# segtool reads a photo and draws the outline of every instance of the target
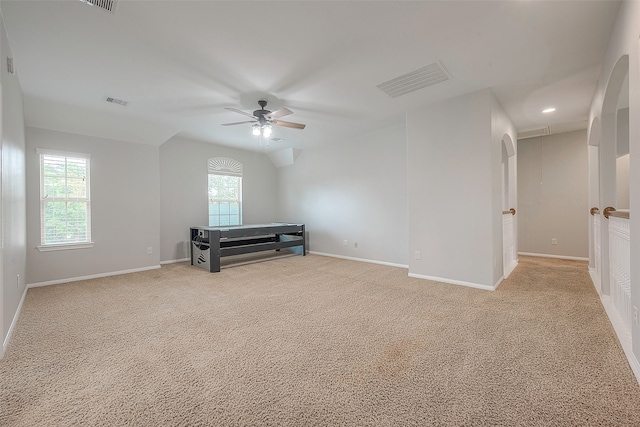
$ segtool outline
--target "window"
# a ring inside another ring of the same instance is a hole
[[[75,154],[38,150],[40,158],[40,198],[41,220],[41,243],[40,250],[64,249],[80,247],[91,247],[90,187],[89,183],[90,173],[90,163],[89,156],[84,154]]]
[[[242,164],[232,159],[220,157],[209,159],[208,166],[208,194],[209,226],[230,226],[242,224]]]

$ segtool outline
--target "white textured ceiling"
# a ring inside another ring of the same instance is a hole
[[[250,133],[250,124],[224,127],[221,123],[241,121],[247,118],[223,108],[232,107],[250,112],[258,108],[257,101],[266,98],[270,111],[285,105],[295,113],[282,119],[307,124],[304,130],[276,127],[273,136],[284,140],[270,143],[267,152],[290,147],[301,149],[342,140],[346,136],[402,121],[407,110],[491,86],[518,130],[556,124],[586,123],[589,107],[619,5],[618,1],[544,1],[536,0],[486,1],[255,1],[119,1],[114,15],[76,0],[56,1],[2,1],[1,8],[19,78],[24,92],[26,124],[31,126],[157,145],[175,135],[246,149],[259,149],[259,142]],[[381,83],[439,60],[453,79],[392,99],[375,86]],[[126,107],[105,102],[106,96],[130,101]],[[549,105],[558,108],[553,115],[542,115],[541,110]]]

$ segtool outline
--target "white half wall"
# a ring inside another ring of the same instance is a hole
[[[159,148],[153,146],[28,127],[26,131],[27,213],[27,279],[29,284],[34,284],[150,267],[159,265],[160,192],[159,179]],[[40,245],[39,158],[37,148],[91,154],[91,211],[92,239],[95,243],[93,248],[42,252],[36,248]],[[150,246],[153,253],[148,255],[147,250]]]
[[[408,238],[407,217],[406,133],[404,124],[373,131],[324,147],[301,151],[294,165],[278,168],[279,215],[284,221],[305,222],[308,235],[308,248],[315,252],[397,265],[408,264],[407,247]]]
[[[277,175],[275,167],[267,155],[259,152],[241,150],[182,138],[174,137],[160,146],[160,186],[161,190],[160,203],[160,262],[168,262],[185,259],[190,256],[189,227],[208,225],[208,175],[207,162],[211,157],[228,157],[243,163],[243,196],[242,215],[244,224],[252,224],[284,221],[277,216]]]

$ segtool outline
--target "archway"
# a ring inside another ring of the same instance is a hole
[[[516,195],[516,177],[515,170],[516,166],[515,145],[510,135],[504,133],[501,146],[502,152],[501,170],[502,194],[503,256],[503,277],[506,279],[516,266],[517,262],[517,229],[515,217]]]
[[[622,90],[628,80],[629,66],[629,55],[624,55],[617,62],[609,78],[604,97],[600,124],[601,128],[601,133],[598,152],[599,156],[599,205],[601,212],[607,207],[616,207],[618,198],[617,185],[618,178],[617,169],[618,147],[617,139],[618,133],[618,110]],[[601,266],[599,279],[602,293],[611,296],[609,238],[608,228],[603,224],[600,231]],[[628,90],[626,94],[628,100]]]

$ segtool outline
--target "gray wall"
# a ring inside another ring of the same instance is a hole
[[[27,183],[27,263],[29,267],[27,279],[30,284],[35,284],[138,269],[150,268],[159,265],[159,242],[160,204],[159,147],[28,127],[26,132],[27,146],[26,161]],[[95,243],[94,248],[43,252],[36,248],[40,243],[39,172],[39,158],[36,148],[91,154],[91,213],[92,239]],[[153,248],[153,254],[147,255],[147,247]]]
[[[2,88],[1,110],[2,114],[2,139],[0,147],[2,163],[1,168],[1,211],[0,215],[2,244],[0,266],[2,274],[1,290],[2,314],[2,343],[6,339],[26,286],[25,276],[26,272],[25,238],[26,232],[25,207],[25,136],[22,92],[17,75],[9,75],[5,67],[0,67],[0,80]],[[12,56],[2,22],[0,19],[1,31],[0,56],[4,64],[6,56]],[[16,281],[20,274],[20,282]]]
[[[407,116],[409,229],[409,271],[412,275],[483,287],[493,287],[502,275],[501,214],[501,140],[493,137],[507,131],[499,132],[492,121],[495,98],[490,89],[471,93],[427,107],[410,111]],[[421,259],[415,259],[415,251],[421,252]]]
[[[208,159],[215,157],[229,157],[243,163],[243,223],[250,224],[283,221],[277,214],[277,176],[276,169],[264,153],[252,152],[174,137],[160,146],[160,185],[161,189],[160,206],[161,215],[160,224],[160,261],[167,262],[189,258],[189,227],[208,225],[208,204],[207,200],[208,172],[207,165]]]
[[[519,223],[518,232],[519,242],[518,251],[522,253],[588,258],[588,150],[586,129],[547,136],[518,140],[518,211]],[[556,245],[551,244],[552,237],[558,240]]]
[[[352,138],[348,138],[325,147],[306,150],[301,153],[293,165],[279,169],[278,180],[280,206],[279,214],[283,220],[305,222],[309,237],[309,249],[316,252],[400,265],[408,265],[407,248],[408,235],[407,216],[406,134],[404,124],[374,131]],[[348,240],[348,246],[343,245],[343,240]]]

